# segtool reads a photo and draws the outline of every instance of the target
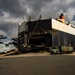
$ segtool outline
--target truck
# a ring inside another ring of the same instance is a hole
[[[71,24],[69,25],[66,24],[58,21],[56,19],[50,18],[48,19],[40,19],[33,21],[29,20],[31,21],[25,22],[25,21],[18,26],[18,41],[19,39],[18,47],[20,50],[21,51],[20,47],[21,45],[23,46],[25,51],[29,50],[29,51],[33,49],[35,50],[41,48],[45,48],[49,49],[50,53],[53,54],[57,54],[61,53],[59,54],[66,53],[72,53],[74,51],[75,47],[75,39],[74,41],[75,35],[75,26]]]

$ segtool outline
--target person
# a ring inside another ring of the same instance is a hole
[[[58,19],[55,19],[63,23],[65,23],[65,16],[63,14],[62,12]]]
[[[65,23],[65,18],[62,12],[61,15],[60,14],[59,18],[63,23]]]

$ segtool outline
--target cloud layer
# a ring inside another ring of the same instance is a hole
[[[67,14],[67,16],[70,22],[71,21],[74,25],[75,23],[75,0],[0,0],[0,34],[2,34],[6,35],[10,37],[13,36],[17,36],[18,29],[17,26],[18,28],[18,23],[21,22],[22,22],[23,18],[22,20],[23,16],[24,16],[27,20],[29,16],[32,16],[32,19],[38,19],[38,17],[41,13],[43,19],[44,18],[49,18],[49,16],[53,17],[54,18],[58,17],[60,14],[60,13],[64,13],[66,16]]]

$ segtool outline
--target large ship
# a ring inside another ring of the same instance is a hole
[[[25,50],[29,50],[39,48],[43,47],[41,48],[47,48],[49,49],[51,54],[56,53],[54,54],[61,53],[72,53],[74,51],[75,47],[75,39],[74,41],[75,37],[75,26],[71,24],[68,24],[60,22],[55,19],[51,18],[47,19],[39,19],[34,21],[28,20],[30,21],[26,22],[25,21],[19,25],[18,30],[18,37],[19,41],[18,45],[19,43],[18,47],[20,48],[20,45],[23,45],[25,48]]]

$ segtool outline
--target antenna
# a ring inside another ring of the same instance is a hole
[[[41,15],[39,15],[39,20],[41,20]]]
[[[65,15],[66,18],[68,22],[68,26],[70,23],[70,22],[68,18],[67,19],[67,15]]]
[[[31,21],[31,16],[30,16],[28,21]]]

